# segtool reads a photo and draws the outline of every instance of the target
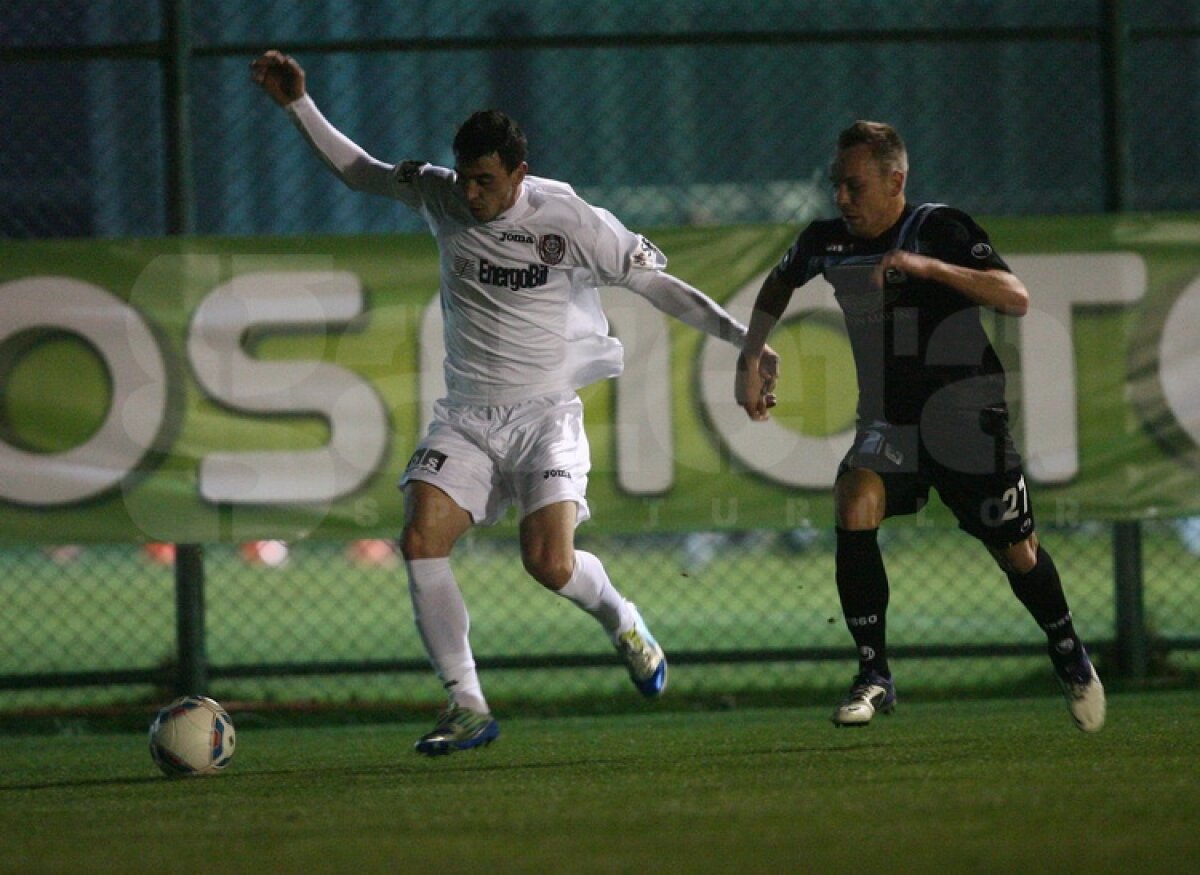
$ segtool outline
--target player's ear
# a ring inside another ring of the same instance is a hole
[[[904,190],[906,178],[906,173],[899,170],[892,170],[889,176],[889,194],[893,197],[899,196]]]
[[[513,182],[519,183],[523,181],[528,172],[528,166],[527,162],[522,162],[512,173]]]

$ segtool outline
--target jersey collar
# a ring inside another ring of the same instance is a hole
[[[520,190],[516,200],[512,206],[492,220],[494,222],[503,222],[512,223],[518,221],[529,213],[531,209],[529,202],[528,191],[528,182],[522,181]]]

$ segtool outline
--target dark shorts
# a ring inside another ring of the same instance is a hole
[[[838,470],[838,476],[857,467],[877,472],[883,480],[886,492],[886,517],[917,513],[927,504],[931,486],[956,517],[959,527],[992,548],[1002,549],[1026,539],[1034,530],[1034,516],[1020,457],[1008,431],[1006,411],[992,408],[963,422],[900,426],[878,421],[861,428]]]

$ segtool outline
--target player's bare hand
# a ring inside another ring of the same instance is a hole
[[[279,106],[285,106],[304,96],[306,92],[304,70],[295,59],[276,50],[269,50],[250,64],[252,78]]]
[[[735,401],[744,408],[751,419],[757,421],[766,421],[769,417],[769,409],[776,405],[777,399],[774,392],[778,376],[779,358],[776,352],[769,346],[764,346],[763,350],[756,355],[739,354],[735,382]]]

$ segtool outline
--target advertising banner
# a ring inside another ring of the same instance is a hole
[[[404,506],[396,486],[443,386],[437,249],[424,235],[302,238],[220,238],[0,243],[0,537],[7,543],[130,541],[214,542],[262,539],[390,537],[399,532]],[[997,248],[1030,289],[1033,307],[1023,319],[984,314],[986,326],[1008,370],[1013,432],[1025,455],[1039,521],[1065,523],[1200,514],[1200,215],[984,220]],[[676,323],[625,289],[602,291],[611,331],[625,346],[625,374],[583,390],[592,455],[589,531],[610,533],[793,527],[831,524],[833,472],[852,435],[856,388],[848,343],[830,287],[819,279],[798,290],[772,344],[783,358],[779,406],[768,423],[752,423],[732,401],[735,348]],[[758,227],[676,229],[650,235],[670,258],[670,271],[709,293],[745,321],[762,278],[788,247],[798,228]],[[951,523],[935,500],[920,521]]]

